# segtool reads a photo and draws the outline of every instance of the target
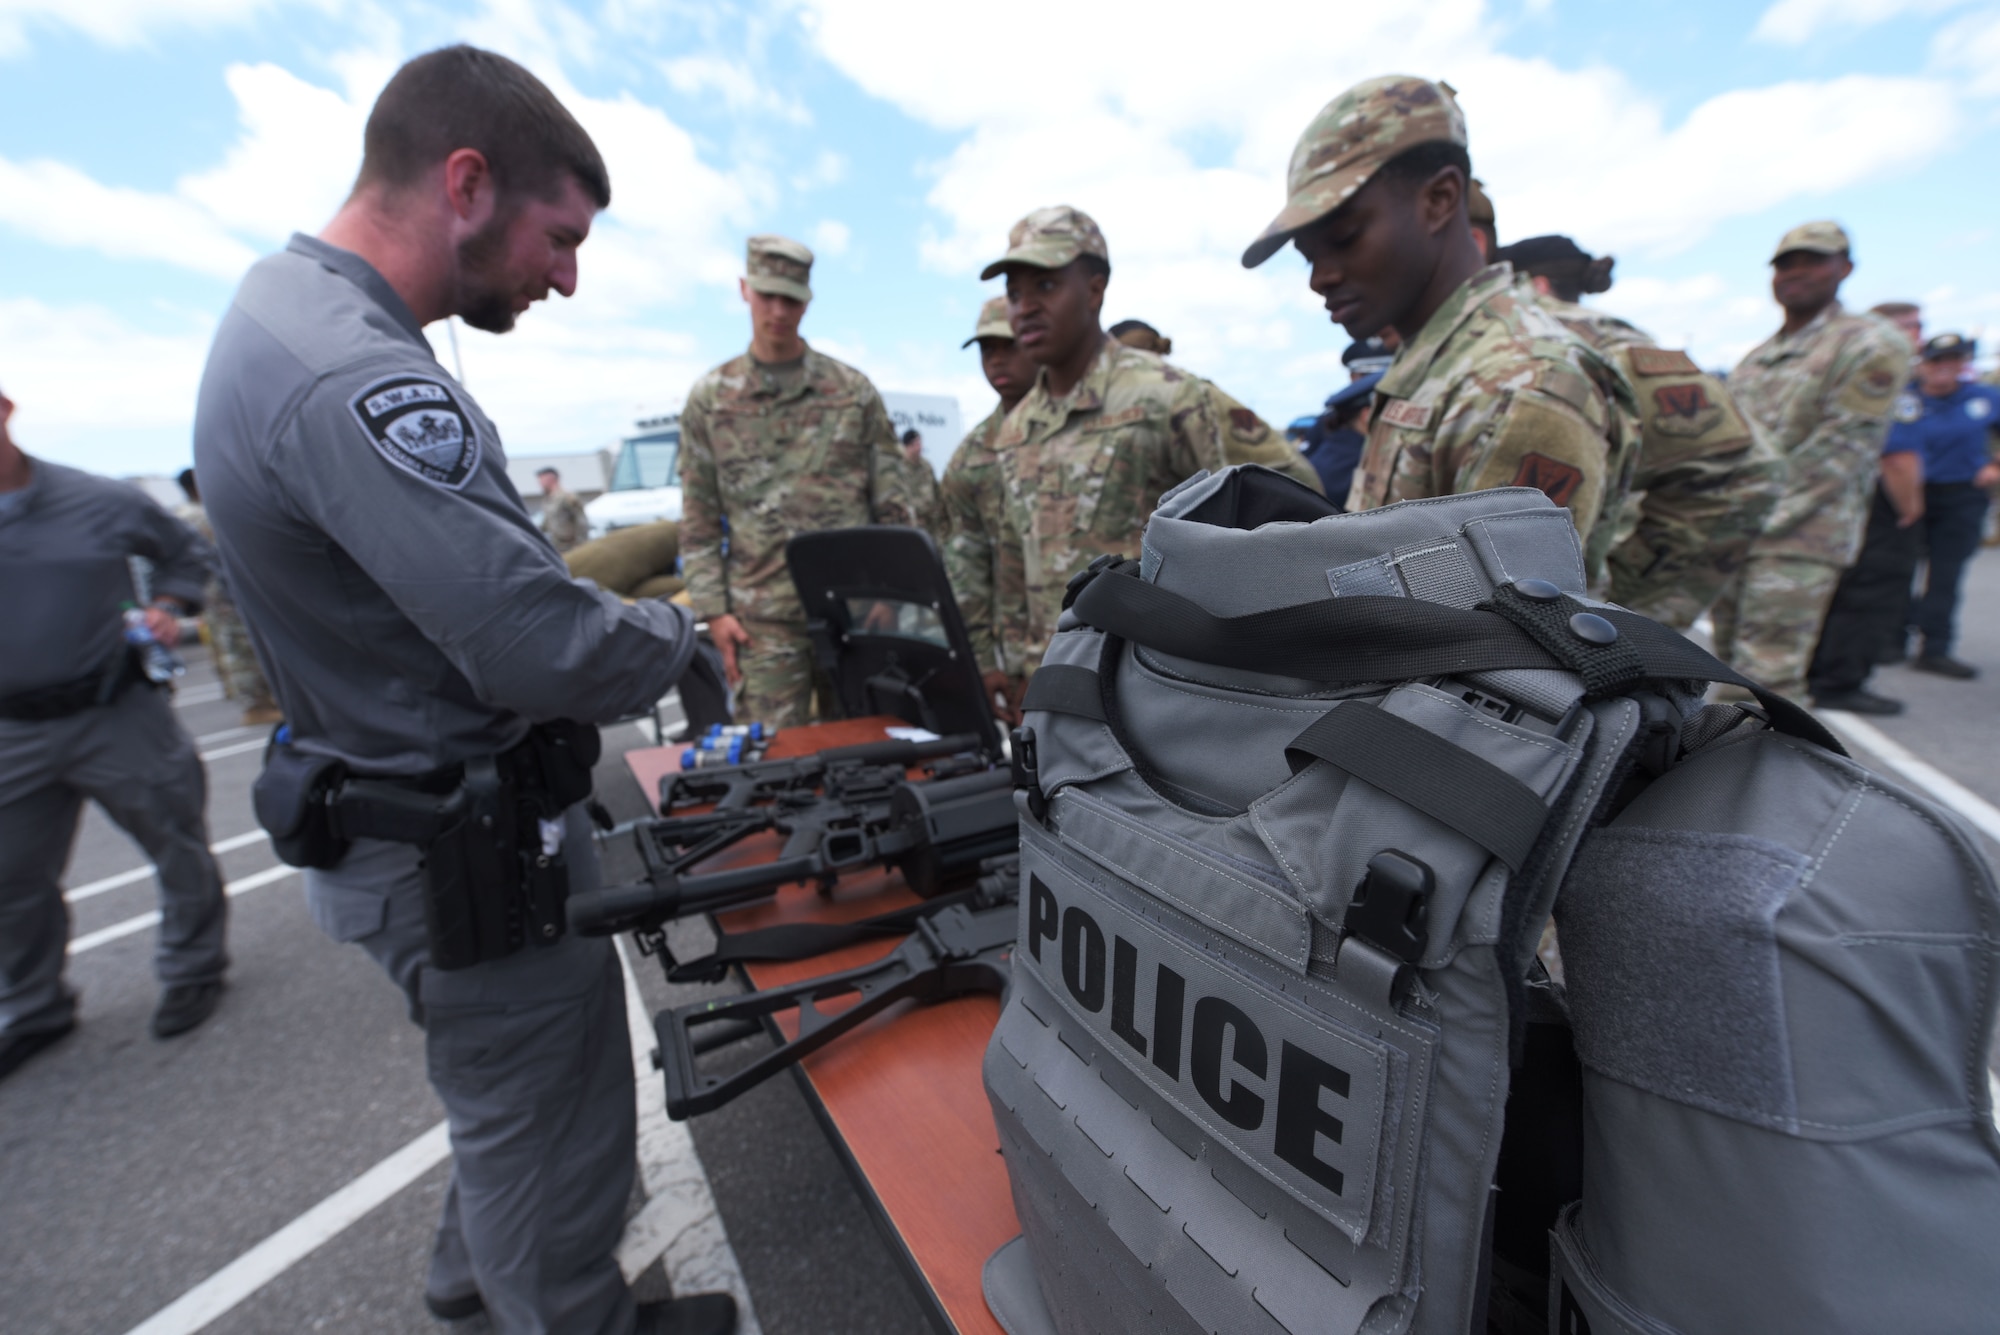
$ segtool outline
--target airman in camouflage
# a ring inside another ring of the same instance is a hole
[[[1040,365],[1033,388],[1004,421],[994,446],[1004,481],[1008,538],[1022,553],[1026,599],[999,614],[1002,660],[1032,674],[1054,630],[1068,579],[1100,555],[1136,556],[1142,528],[1162,493],[1201,470],[1254,461],[1286,472],[1318,492],[1318,478],[1290,444],[1251,411],[1209,382],[1107,336],[1099,320],[1110,269],[1107,245],[1095,222],[1074,207],[1036,209],[1011,229],[1008,252],[983,270],[982,279],[1006,274],[1009,321],[1022,348]]]
[[[283,714],[261,669],[239,609],[235,605],[218,561],[213,570],[202,607],[202,624],[221,686],[227,698],[242,705],[245,726],[265,726],[283,721]],[[175,515],[192,528],[213,548],[216,538],[202,502],[193,470],[187,468],[176,478],[188,498],[185,504],[175,509]]]
[[[1001,633],[1000,609],[1025,607],[1026,597],[1021,546],[1007,540],[1002,470],[995,448],[1002,423],[1029,390],[1037,368],[1014,340],[1004,297],[995,297],[983,305],[973,336],[965,344],[979,346],[983,373],[1000,398],[994,410],[968,433],[949,461],[940,485],[948,530],[942,554],[990,697],[996,701],[996,714],[1011,723],[1025,686],[1025,667],[1018,661],[1009,661],[1003,650],[1016,643]]]
[[[1290,240],[1312,265],[1310,282],[1336,320],[1357,340],[1394,327],[1404,342],[1377,389],[1367,440],[1347,508],[1370,509],[1397,501],[1508,486],[1536,487],[1571,511],[1592,575],[1602,575],[1637,455],[1638,429],[1630,388],[1614,366],[1518,288],[1506,264],[1485,265],[1467,215],[1469,163],[1465,120],[1448,85],[1403,75],[1365,81],[1336,97],[1310,123],[1292,154],[1286,205],[1242,257],[1246,268],[1261,264]]]
[[[1641,444],[1622,536],[1609,556],[1610,600],[1683,630],[1690,628],[1741,565],[1784,491],[1785,463],[1765,435],[1744,417],[1724,383],[1699,368],[1684,352],[1660,348],[1647,334],[1617,317],[1577,303],[1582,294],[1609,291],[1613,260],[1587,254],[1568,237],[1548,236],[1517,242],[1495,253],[1532,284],[1544,306],[1568,328],[1615,363],[1636,392]]]
[[[809,301],[812,254],[805,246],[780,236],[751,237],[741,293],[752,310],[753,336],[748,352],[704,374],[691,389],[681,418],[683,490],[682,557],[692,609],[705,620],[738,690],[737,716],[782,728],[810,721],[815,671],[804,616],[785,563],[785,543],[797,533],[875,523],[920,526],[899,446],[880,394],[862,373],[810,348],[797,332]]]
[[[589,524],[582,501],[562,486],[559,471],[551,466],[537,470],[536,479],[543,493],[541,527],[558,553],[566,554],[586,541],[589,536]]]
[[[1762,536],[1754,542],[1740,574],[1725,588],[1713,611],[1716,652],[1732,665],[1775,691],[1804,700],[1807,667],[1841,571],[1855,559],[1895,399],[1907,379],[1911,360],[1908,340],[1895,326],[1877,316],[1846,313],[1837,300],[1838,287],[1852,269],[1848,237],[1836,223],[1818,221],[1794,229],[1782,239],[1773,258],[1773,292],[1787,315],[1782,330],[1749,353],[1731,375],[1729,386],[1740,408],[1765,431],[1789,467],[1786,488]]]

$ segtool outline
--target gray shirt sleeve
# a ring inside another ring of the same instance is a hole
[[[197,612],[203,604],[209,580],[217,565],[213,547],[191,527],[152,500],[132,489],[139,504],[129,529],[132,550],[127,554],[142,556],[154,565],[151,581],[153,595],[172,597]]]
[[[600,723],[650,709],[686,668],[695,646],[692,618],[685,609],[652,600],[628,605],[587,581],[572,579],[558,554],[533,526],[506,477],[496,430],[461,389],[426,379],[446,392],[478,440],[434,469],[398,445],[365,409],[378,385],[410,377],[383,377],[380,363],[371,375],[362,370],[334,374],[313,387],[275,443],[272,465],[288,503],[332,541],[465,678],[481,701],[537,721],[561,718]],[[427,442],[411,436],[420,453]]]

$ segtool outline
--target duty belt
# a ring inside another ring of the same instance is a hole
[[[112,702],[128,687],[143,678],[132,655],[121,647],[115,659],[83,676],[66,682],[35,688],[0,698],[0,719],[33,722],[53,721],[73,716],[87,709]]]

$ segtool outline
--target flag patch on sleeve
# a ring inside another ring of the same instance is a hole
[[[460,490],[477,470],[481,452],[477,429],[452,389],[436,378],[401,373],[371,383],[350,398],[349,408],[377,451],[393,465],[445,489]]]

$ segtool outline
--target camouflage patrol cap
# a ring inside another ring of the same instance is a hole
[[[1014,335],[1011,326],[1006,298],[1002,296],[989,299],[982,306],[973,335],[962,344],[962,349],[988,337],[1012,341]]]
[[[1476,227],[1495,228],[1497,222],[1496,211],[1480,180],[1473,178],[1468,182],[1467,199],[1468,220]]]
[[[757,235],[748,240],[746,281],[754,292],[790,297],[802,302],[810,302],[813,297],[808,283],[814,258],[810,249],[798,242],[776,235]]]
[[[1449,85],[1410,76],[1386,76],[1358,84],[1339,95],[1318,113],[1301,136],[1289,162],[1286,206],[1242,255],[1243,267],[1255,268],[1284,246],[1296,233],[1334,211],[1358,192],[1379,168],[1404,151],[1423,143],[1439,141],[1467,145],[1466,123]]]
[[[1103,235],[1094,220],[1080,210],[1065,204],[1035,210],[1016,223],[1009,233],[1009,249],[1002,258],[987,265],[981,272],[982,281],[998,276],[1007,265],[1018,264],[1047,269],[1062,268],[1085,254],[1096,255],[1109,264],[1108,249]]]
[[[1848,254],[1851,249],[1850,237],[1837,222],[1823,220],[1806,223],[1792,229],[1785,234],[1772,254],[1771,262],[1792,251],[1804,251],[1823,254]]]

